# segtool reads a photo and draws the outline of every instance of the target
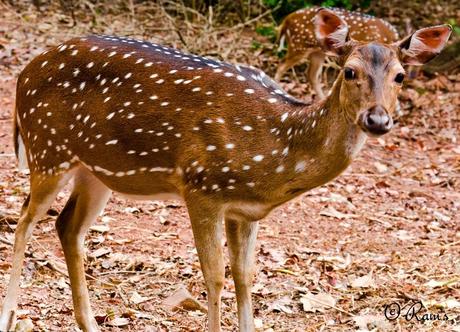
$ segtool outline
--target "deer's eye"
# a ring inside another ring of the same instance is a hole
[[[404,81],[405,75],[402,73],[398,73],[395,77],[395,82],[400,84]]]
[[[356,78],[356,74],[354,70],[350,68],[346,67],[344,70],[344,76],[346,80],[352,80]]]

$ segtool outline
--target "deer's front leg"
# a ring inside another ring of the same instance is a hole
[[[231,266],[231,270],[235,285],[238,308],[239,330],[246,332],[251,332],[255,330],[254,323],[251,296],[251,291],[253,279],[254,265],[254,253],[258,228],[258,222],[226,220],[226,235],[230,254]]]
[[[207,207],[200,203],[187,201],[187,205],[191,221],[196,246],[207,289],[208,301],[208,327],[210,332],[221,332],[220,322],[221,292],[223,288],[225,275],[221,240],[222,238],[222,218],[217,210],[213,207]]]

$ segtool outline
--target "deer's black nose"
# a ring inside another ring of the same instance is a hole
[[[371,134],[376,135],[382,135],[390,131],[393,125],[393,121],[391,117],[385,109],[382,106],[378,105],[369,109],[366,113],[364,117],[364,126]]]

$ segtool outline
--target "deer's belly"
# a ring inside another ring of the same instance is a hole
[[[148,195],[139,195],[127,194],[120,192],[117,193],[122,196],[124,198],[132,200],[183,200],[181,196],[179,194],[173,193],[159,193]]]
[[[255,221],[259,220],[263,218],[273,209],[273,205],[264,203],[244,201],[232,201],[234,202],[227,203],[225,207],[225,217],[233,220],[240,221]]]
[[[124,171],[114,172],[107,174],[103,172],[94,172],[94,169],[92,170],[94,175],[111,190],[118,193],[127,198],[138,200],[174,200],[181,199],[179,180],[179,175],[173,171],[157,171],[151,169],[143,170],[138,170],[135,172]]]

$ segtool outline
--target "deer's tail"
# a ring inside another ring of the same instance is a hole
[[[13,130],[14,148],[15,152],[18,162],[18,167],[21,171],[28,168],[28,164],[25,146],[20,131],[20,121],[17,112],[17,108],[16,106],[14,111],[13,126]]]

